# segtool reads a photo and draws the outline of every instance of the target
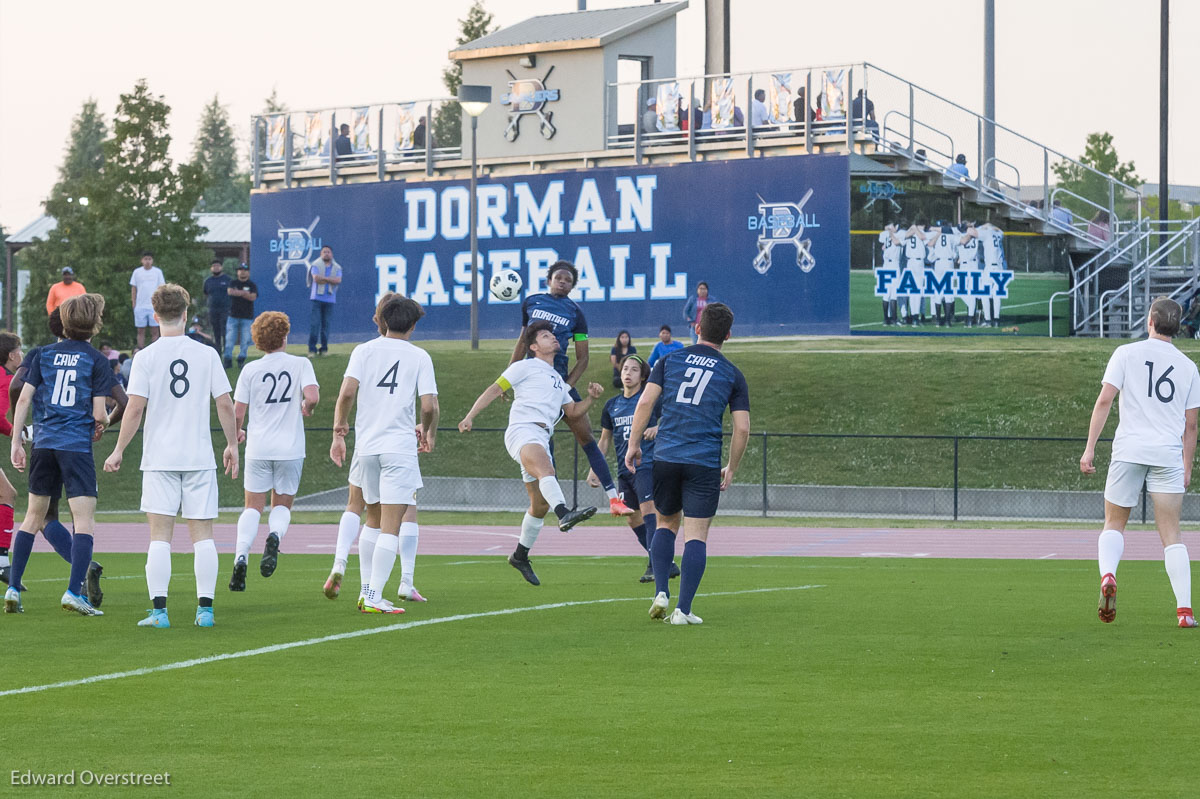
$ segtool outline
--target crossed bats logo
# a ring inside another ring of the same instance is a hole
[[[320,219],[318,215],[307,228],[297,227],[287,228],[280,223],[278,229],[278,255],[276,265],[276,273],[273,282],[278,291],[286,290],[289,279],[289,271],[292,266],[304,266],[307,281],[310,275],[309,268],[314,261],[313,257],[314,241],[312,234]]]
[[[555,89],[546,89],[545,83],[554,69],[552,65],[542,79],[519,79],[510,71],[506,70],[512,79],[508,82],[509,92],[502,96],[500,104],[509,106],[509,121],[504,133],[505,139],[510,142],[515,141],[520,132],[520,119],[527,114],[536,114],[540,121],[540,132],[546,140],[552,139],[557,130],[552,122],[553,112],[545,110],[546,103],[559,100],[559,91]]]
[[[810,272],[817,264],[811,252],[811,239],[804,239],[805,227],[803,208],[813,195],[813,190],[809,189],[798,203],[774,202],[767,202],[759,195],[760,202],[758,208],[760,218],[764,220],[757,242],[758,252],[753,262],[754,269],[761,274],[765,274],[772,266],[772,251],[777,245],[787,243],[793,244],[797,249],[796,264],[805,273]]]

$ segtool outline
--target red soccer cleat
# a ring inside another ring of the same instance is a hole
[[[1198,626],[1197,622],[1190,607],[1180,607],[1177,609],[1178,625],[1181,628],[1194,628]]]
[[[612,515],[622,517],[632,516],[636,511],[630,508],[618,497],[610,499],[610,510]]]
[[[1101,583],[1101,589],[1098,607],[1098,615],[1100,620],[1105,623],[1110,623],[1115,620],[1116,606],[1116,584],[1115,577],[1111,572],[1103,576]]]

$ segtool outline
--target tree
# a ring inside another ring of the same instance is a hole
[[[86,196],[79,191],[80,184],[100,171],[104,161],[103,144],[109,132],[102,114],[98,111],[95,99],[90,98],[85,101],[79,114],[73,121],[64,160],[59,169],[59,178],[52,191],[51,196],[60,198],[80,196]]]
[[[1069,196],[1061,197],[1063,204],[1076,214],[1085,218],[1091,218],[1096,211],[1095,205],[1108,209],[1110,201],[1110,184],[1103,176],[1085,168],[1081,164],[1135,188],[1142,184],[1133,162],[1121,162],[1112,143],[1112,133],[1088,133],[1084,154],[1078,159],[1080,164],[1064,161],[1054,164],[1053,168],[1059,186],[1095,204],[1094,206]],[[1118,216],[1124,218],[1133,201],[1125,197],[1123,191],[1118,186],[1114,192]]]
[[[213,100],[205,106],[195,140],[192,163],[205,177],[206,186],[199,209],[212,213],[245,213],[249,211],[249,177],[238,171],[235,141],[227,108],[221,105],[215,94]]]
[[[23,251],[32,278],[22,309],[27,332],[36,340],[46,338],[44,301],[49,285],[57,280],[62,267],[70,264],[89,291],[106,296],[103,339],[126,346],[135,338],[128,281],[142,251],[151,249],[167,280],[195,289],[203,275],[208,253],[198,242],[201,229],[191,215],[205,188],[204,176],[194,164],[174,165],[167,151],[171,140],[167,120],[170,109],[161,96],[153,95],[142,79],[129,94],[122,94],[113,121],[113,132],[103,145],[103,163],[99,170],[78,181],[78,196],[52,196],[45,204],[46,210],[59,224],[46,240]],[[79,196],[89,198],[86,206],[78,201]]]
[[[445,103],[436,110],[434,122],[434,136],[438,147],[458,147],[462,144],[461,110],[460,105],[455,101]],[[465,18],[460,21],[460,33],[456,40],[456,45],[461,46],[497,30],[493,25],[493,15],[485,10],[481,0],[474,0]],[[462,64],[454,60],[442,73],[443,82],[450,97],[456,97],[462,82]]]

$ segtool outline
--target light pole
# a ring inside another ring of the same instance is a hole
[[[478,118],[491,102],[491,87],[480,85],[460,85],[458,99],[462,109],[471,117],[471,172],[469,194],[469,217],[471,264],[471,291],[470,322],[471,350],[479,349],[478,306],[479,298],[478,294],[479,274],[477,232],[477,198],[476,194],[477,170],[476,139]]]

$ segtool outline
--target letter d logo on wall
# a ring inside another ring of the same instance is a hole
[[[760,229],[757,242],[758,252],[751,265],[761,274],[766,274],[772,266],[771,252],[776,245],[787,243],[793,244],[797,249],[796,264],[803,272],[808,273],[817,265],[810,251],[812,239],[804,239],[805,227],[804,206],[814,194],[810,188],[798,203],[770,203],[759,197],[758,218],[751,221]]]

